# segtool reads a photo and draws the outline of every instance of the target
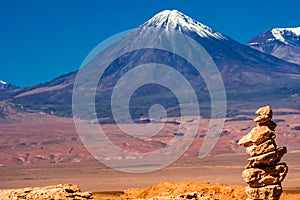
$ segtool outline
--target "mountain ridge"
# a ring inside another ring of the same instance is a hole
[[[262,33],[255,37],[247,43],[248,46],[264,53],[275,56],[288,62],[294,63],[300,65],[300,27],[296,27],[294,28],[274,28],[266,31]]]
[[[11,90],[19,88],[15,86],[2,80],[0,80],[0,90]]]
[[[289,98],[293,95],[298,94],[300,90],[299,82],[300,78],[300,70],[299,65],[290,63],[283,60],[259,51],[248,46],[240,43],[200,23],[177,11],[163,11],[141,25],[137,30],[137,34],[147,34],[144,29],[148,27],[157,28],[169,32],[174,30],[187,35],[192,38],[202,46],[210,55],[216,64],[222,76],[226,89],[228,100],[249,101],[260,99],[263,101],[267,98],[272,101],[276,98]],[[25,88],[19,89],[1,96],[15,103],[23,105],[31,109],[55,114],[61,116],[72,116],[71,103],[72,105],[72,90],[77,71],[71,73],[58,77],[48,82]],[[166,53],[159,54],[154,50],[149,49],[135,54],[128,54],[126,59],[119,59],[115,66],[111,68],[111,72],[106,74],[105,85],[108,86],[106,90],[111,91],[118,78],[122,76],[125,72],[135,68],[134,63],[139,63],[148,62],[154,59],[162,61],[166,59],[170,54]],[[195,90],[200,93],[199,99],[208,99],[207,87],[200,76],[195,76],[192,72],[181,70],[185,73],[186,77],[190,78],[191,83],[195,85]],[[160,95],[156,87],[147,88],[147,92],[140,92],[144,95]],[[167,64],[174,66],[182,66],[182,62],[176,58],[169,60]],[[136,42],[134,37],[129,36],[128,40],[132,43]],[[140,110],[135,116],[141,115]],[[109,96],[107,96],[99,99],[105,99]],[[107,108],[100,108],[105,110]]]

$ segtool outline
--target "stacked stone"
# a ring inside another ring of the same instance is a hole
[[[249,133],[239,140],[238,144],[242,146],[246,147],[246,151],[249,156],[247,165],[242,173],[243,178],[247,183],[246,191],[248,198],[247,200],[279,200],[282,192],[282,188],[281,183],[284,179],[287,173],[288,169],[287,165],[284,163],[279,163],[283,156],[287,151],[286,147],[282,147],[278,148],[275,142],[275,133],[276,123],[272,121],[272,110],[270,106],[259,108],[255,113],[260,116],[253,120],[259,124],[252,129]]]

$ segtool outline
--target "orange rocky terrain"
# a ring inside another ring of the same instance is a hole
[[[193,197],[197,200],[203,199],[213,200],[217,199],[228,200],[240,200],[248,198],[245,192],[245,187],[221,184],[217,184],[198,182],[163,182],[159,184],[151,187],[125,190],[123,195],[121,195],[121,199],[153,199],[192,199]],[[293,194],[283,193],[281,200],[300,200],[300,194]]]
[[[77,185],[63,184],[44,187],[27,188],[10,190],[0,190],[0,199],[6,200],[13,199],[51,199],[70,200],[74,199],[83,200],[91,199],[98,200],[172,200],[184,200],[188,199],[201,200],[239,200],[246,199],[247,196],[245,192],[245,188],[241,186],[237,186],[221,184],[214,184],[206,182],[163,182],[154,186],[143,188],[128,189],[124,191],[114,192],[82,192]],[[293,193],[288,190],[282,194],[281,200],[299,200],[300,196],[299,191],[294,190]]]

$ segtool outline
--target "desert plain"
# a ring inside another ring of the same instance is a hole
[[[237,145],[237,141],[244,135],[248,133],[255,124],[252,120],[255,116],[254,110],[239,110],[239,114],[226,118],[223,130],[217,143],[209,154],[204,158],[199,158],[198,153],[206,133],[209,119],[200,119],[200,125],[196,136],[191,146],[178,160],[163,169],[146,173],[126,173],[108,167],[98,161],[89,153],[80,140],[72,118],[66,118],[40,113],[20,113],[12,115],[11,122],[4,122],[0,124],[0,189],[9,189],[40,186],[54,185],[62,183],[69,183],[78,185],[82,191],[92,191],[96,199],[116,199],[126,190],[133,188],[147,188],[163,182],[174,182],[183,184],[189,182],[208,182],[212,184],[220,184],[233,185],[244,188],[246,184],[243,180],[241,174],[246,164],[247,156],[244,148]],[[276,133],[276,141],[279,146],[287,146],[288,152],[282,159],[289,167],[289,172],[283,183],[284,193],[283,199],[299,199],[300,189],[300,133],[300,111],[292,108],[275,108],[274,120],[277,124]],[[163,131],[146,142],[129,137],[123,134],[115,124],[105,124],[101,125],[106,132],[108,137],[116,145],[129,151],[147,152],[159,149],[173,137],[182,137],[177,135],[178,123],[167,123]],[[176,121],[176,118],[170,118],[169,121]]]

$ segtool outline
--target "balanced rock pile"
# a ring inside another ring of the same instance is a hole
[[[248,158],[248,163],[243,172],[242,176],[249,186],[245,188],[248,198],[247,200],[279,200],[282,192],[282,188],[281,183],[284,179],[287,173],[288,169],[287,165],[284,163],[279,163],[283,156],[287,151],[286,147],[282,147],[278,148],[275,142],[275,133],[276,123],[272,121],[272,110],[270,106],[259,108],[255,113],[260,116],[253,120],[259,124],[252,129],[249,133],[239,140],[238,144],[242,146],[246,147],[246,151],[250,158]]]

